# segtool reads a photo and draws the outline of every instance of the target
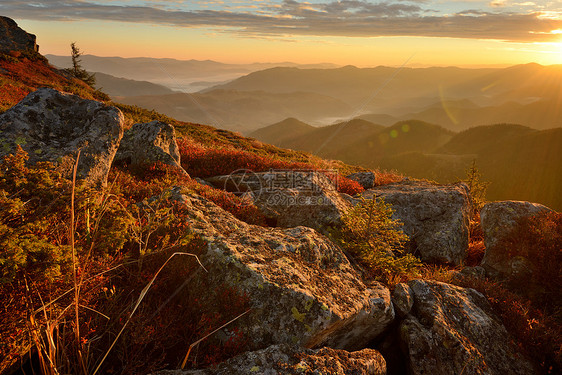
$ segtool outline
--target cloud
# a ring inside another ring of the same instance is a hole
[[[90,0],[60,0],[23,2],[18,0],[1,0],[0,13],[14,18],[44,20],[107,20],[125,22],[170,25],[189,28],[204,27],[221,28],[226,31],[248,36],[264,36],[287,37],[300,35],[313,36],[377,37],[384,36],[416,36],[489,39],[522,42],[555,41],[561,37],[550,32],[562,28],[562,13],[553,12],[561,17],[546,17],[540,12],[525,13],[494,11],[489,12],[477,9],[448,14],[424,8],[423,4],[430,6],[432,2],[416,1],[385,1],[375,2],[356,0],[328,1],[322,3],[288,0],[280,2],[264,1],[257,11],[251,7],[240,9],[221,7],[194,9],[176,6],[172,8],[141,5],[150,3],[134,1],[125,3],[102,2]],[[262,2],[250,1],[239,1],[235,6],[256,5]],[[167,1],[174,4],[183,3],[176,1]],[[219,5],[220,1],[207,1]]]

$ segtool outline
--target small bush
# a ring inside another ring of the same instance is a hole
[[[482,181],[482,177],[480,172],[476,165],[475,159],[472,164],[466,171],[466,176],[463,181],[468,185],[473,212],[473,214],[478,214],[486,202],[486,197],[487,189],[490,184],[489,182]]]
[[[515,338],[515,342],[523,352],[528,354],[540,368],[542,374],[559,374],[562,370],[562,326],[558,320],[549,317],[539,310],[531,306],[531,302],[509,291],[502,285],[498,283],[470,277],[465,277],[447,281],[463,287],[473,288],[485,295],[496,313],[500,317],[508,332]]]
[[[389,284],[390,281],[417,275],[421,262],[411,254],[404,254],[404,245],[409,238],[400,230],[401,222],[392,219],[392,208],[381,199],[363,200],[352,208],[342,217],[343,223],[341,229],[335,229],[331,235],[332,239],[359,260],[368,270],[375,279]]]
[[[509,236],[498,245],[506,249],[509,257],[521,256],[529,261],[532,269],[527,279],[518,281],[513,280],[508,284],[519,293],[528,297],[536,307],[544,308],[550,313],[562,320],[562,213],[550,212],[531,217],[525,217],[520,220]]]

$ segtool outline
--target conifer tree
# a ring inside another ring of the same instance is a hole
[[[81,80],[90,86],[94,86],[96,82],[95,74],[90,74],[82,67],[81,63],[81,59],[82,53],[74,41],[71,44],[71,50],[72,68],[66,70],[74,76],[74,77]]]

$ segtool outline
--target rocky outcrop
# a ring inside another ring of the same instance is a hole
[[[383,198],[385,202],[390,204],[394,210],[393,219],[397,219],[403,222],[403,232],[408,235],[410,242],[410,251],[420,257],[423,261],[456,264],[460,264],[465,257],[469,239],[469,221],[471,209],[468,187],[463,183],[448,185],[440,185],[427,182],[407,180],[396,184],[381,186],[365,191],[362,196],[369,199],[375,198]]]
[[[372,349],[364,349],[360,351],[350,352],[325,348],[314,350],[285,345],[275,345],[262,350],[242,354],[220,364],[216,367],[211,369],[184,371],[179,370],[161,371],[152,375],[239,375],[258,374],[281,375],[314,374],[337,375],[386,375],[386,362],[380,353]]]
[[[366,190],[375,187],[376,177],[375,173],[373,172],[357,172],[346,176],[347,178],[357,182]]]
[[[36,36],[28,33],[19,27],[15,21],[7,17],[0,16],[0,53],[5,53],[14,51],[25,52],[27,51],[38,52],[40,47],[36,44]]]
[[[401,283],[396,285],[392,293],[392,300],[396,313],[399,317],[403,317],[407,315],[411,310],[413,306],[414,300],[414,295],[412,289],[407,285],[409,284]]]
[[[333,183],[325,174],[315,171],[271,171],[271,172],[236,174],[225,176],[217,176],[207,180],[218,188],[222,188],[235,193],[250,192],[255,204],[270,221],[277,226],[287,228],[299,226],[306,226],[324,232],[331,226],[341,225],[341,216],[349,209],[350,205],[337,191]]]
[[[188,288],[201,302],[215,304],[208,291],[229,287],[250,298],[251,311],[237,322],[238,328],[252,338],[251,349],[261,349],[271,345],[287,343],[307,347],[327,346],[338,349],[354,350],[359,349],[386,329],[394,317],[389,290],[376,282],[368,285],[363,282],[340,249],[323,236],[311,228],[299,227],[282,230],[249,225],[236,219],[229,213],[203,198],[174,188],[171,198],[186,205],[190,214],[189,222],[192,231],[202,237],[207,249],[200,259],[209,272],[201,270],[193,278]]]
[[[456,374],[527,374],[535,373],[531,364],[519,354],[511,344],[507,331],[501,322],[494,314],[486,298],[475,290],[462,288],[434,281],[415,280],[408,283],[414,294],[414,303],[409,315],[400,323],[400,335],[404,346],[407,350],[408,365],[411,374],[451,375]]]
[[[510,256],[507,248],[502,245],[502,240],[509,238],[516,227],[520,219],[537,215],[546,212],[553,211],[549,208],[540,204],[518,201],[500,201],[486,204],[482,209],[480,214],[481,224],[484,234],[484,241],[486,249],[482,264],[488,274],[498,277],[523,278],[528,272],[532,272],[529,260],[520,256]]]
[[[175,130],[173,126],[159,121],[153,121],[148,123],[138,123],[125,132],[115,158],[116,162],[125,162],[132,166],[141,166],[158,162],[180,168],[183,172],[181,165],[179,148],[176,141]]]
[[[124,117],[119,109],[96,101],[86,100],[74,95],[63,93],[47,88],[41,88],[25,97],[22,101],[0,116],[0,154],[13,153],[17,144],[29,153],[29,162],[48,161],[58,163],[63,172],[70,175],[77,152],[81,150],[77,176],[89,184],[106,183],[107,175],[123,134]]]

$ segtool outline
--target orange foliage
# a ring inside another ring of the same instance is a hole
[[[200,144],[184,138],[178,140],[182,161],[182,167],[193,177],[204,178],[221,175],[227,175],[237,170],[242,169],[250,170],[254,172],[263,172],[271,170],[320,170],[312,164],[301,162],[290,162],[260,155],[247,151],[231,148],[220,148],[206,147]],[[335,176],[327,174],[328,177],[337,182],[338,191],[352,195],[354,195],[363,191],[363,187],[354,181],[342,176]]]

